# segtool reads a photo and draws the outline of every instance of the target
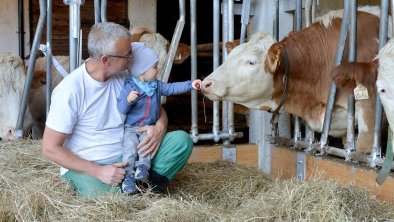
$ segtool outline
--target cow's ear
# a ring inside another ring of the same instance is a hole
[[[146,34],[153,34],[151,33],[153,32],[148,29],[144,27],[134,27],[130,29],[131,39],[132,42],[139,42],[142,36]]]
[[[280,43],[274,43],[270,48],[268,51],[267,56],[265,62],[264,68],[266,72],[273,73],[276,71],[280,64],[280,60],[281,56],[280,57],[283,47]]]
[[[240,41],[238,40],[236,40],[232,42],[226,42],[225,46],[227,51],[227,53],[229,53],[236,47],[240,44]]]
[[[189,58],[191,53],[191,47],[183,43],[179,43],[177,48],[176,53],[174,60],[174,64],[182,64],[185,60]]]

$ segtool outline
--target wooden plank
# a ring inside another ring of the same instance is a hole
[[[311,156],[307,156],[306,165],[307,163],[306,171],[306,175],[307,181],[314,177],[318,176],[322,176],[323,178],[337,180],[341,184],[345,186],[349,185],[351,183],[353,176],[354,168],[348,165],[334,161],[330,160],[322,159],[317,157]]]
[[[367,191],[374,195],[376,195],[378,199],[394,204],[394,178],[390,176],[387,178],[383,185],[379,185],[376,183],[376,179],[378,172],[372,169],[367,169],[363,167],[334,160],[318,158],[311,156],[307,156],[307,176],[309,180],[312,177],[317,173],[323,173],[323,178],[337,180],[341,184],[345,186],[349,186],[350,185],[358,187]]]
[[[360,187],[367,190],[376,195],[378,199],[383,200],[392,204],[394,204],[394,178],[389,176],[382,185],[380,185],[376,182],[376,178],[378,174],[378,173],[372,170],[358,169],[357,169],[354,176],[353,181],[353,185]]]
[[[191,156],[188,161],[191,162],[211,162],[219,160],[222,160],[222,148],[219,146],[212,146],[210,147],[194,147],[192,152]]]
[[[285,179],[291,178],[295,176],[296,176],[296,152],[289,149],[280,148],[276,147],[273,147],[271,151],[271,176],[278,177]]]
[[[194,146],[189,162],[210,162],[218,160],[222,160],[223,151],[221,145],[217,145],[213,146]],[[236,159],[237,163],[242,164],[258,167],[258,153],[256,144],[243,144],[239,145],[236,145]]]
[[[236,155],[236,159],[237,163],[242,164],[253,166],[257,168],[258,166],[258,148],[256,144],[245,144],[243,145],[237,145]]]

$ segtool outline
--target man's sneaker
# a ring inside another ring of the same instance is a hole
[[[137,193],[136,183],[135,179],[132,175],[128,174],[126,174],[124,181],[122,183],[122,191],[125,193],[129,194],[133,194]]]
[[[140,165],[136,167],[135,175],[135,179],[142,182],[147,183],[148,183],[149,179],[149,173],[147,167],[144,165]]]

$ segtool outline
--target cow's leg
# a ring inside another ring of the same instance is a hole
[[[374,131],[375,117],[375,99],[373,98],[368,98],[370,99],[356,101],[356,111],[358,127],[358,134],[356,146],[356,151],[362,153],[370,154],[372,151],[373,140],[374,136],[373,131]]]
[[[347,141],[347,135],[344,135],[340,138],[342,139],[342,144],[345,146],[343,147],[347,147],[348,146]]]

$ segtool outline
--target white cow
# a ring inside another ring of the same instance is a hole
[[[24,85],[26,77],[26,73],[24,64],[21,58],[17,55],[10,53],[6,52],[4,53],[0,53],[0,102],[1,106],[0,111],[0,140],[10,140],[14,139],[15,126],[17,125],[18,116],[21,106],[21,100],[23,92]],[[23,128],[26,132],[31,127],[33,123],[30,114],[29,110],[27,110],[26,114]]]
[[[377,79],[376,83],[377,89],[379,95],[391,129],[393,129],[394,125],[394,66],[394,41],[392,38],[380,51],[377,57],[379,61],[379,65]]]
[[[159,59],[158,64],[158,68],[159,72],[157,76],[158,81],[162,79],[164,72],[164,65],[169,51],[170,45],[169,41],[162,36],[162,35],[158,33],[154,33],[146,28],[144,27],[133,27],[129,30],[132,36],[132,42],[141,42],[150,47],[158,54]],[[189,46],[183,43],[179,43],[176,52],[175,57],[173,63],[176,64],[182,64],[186,59],[190,57],[191,50]]]

